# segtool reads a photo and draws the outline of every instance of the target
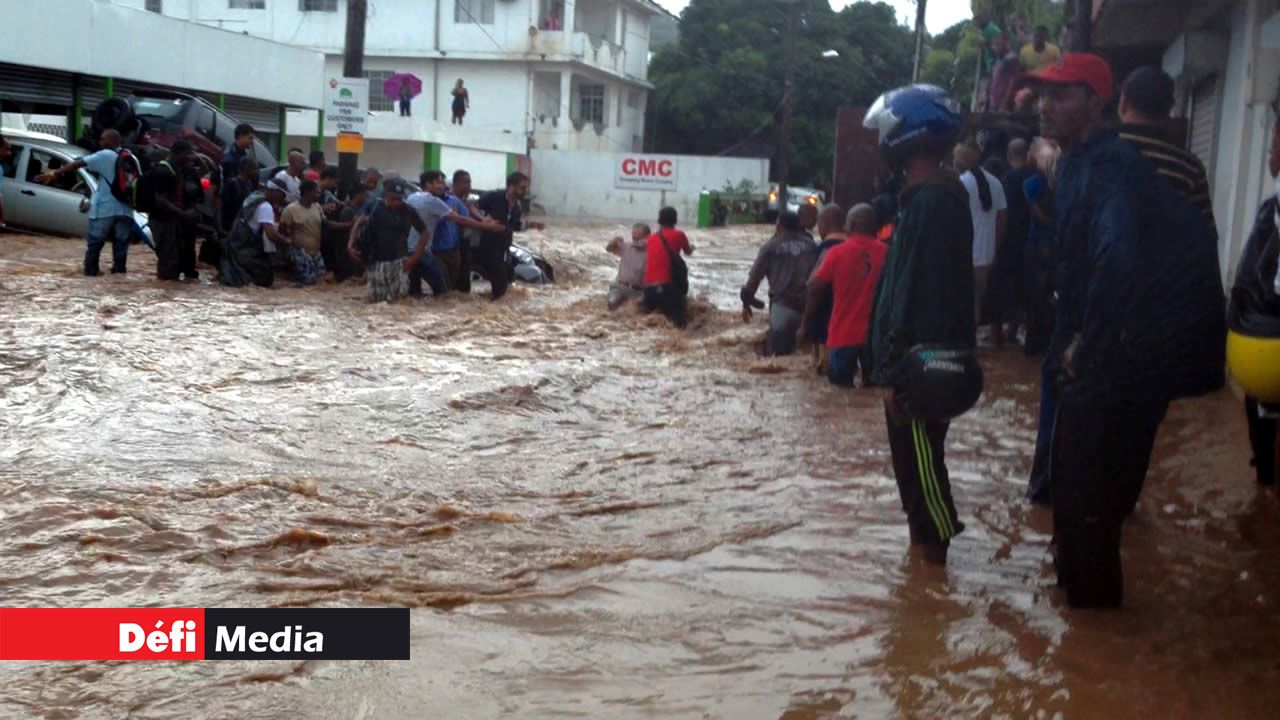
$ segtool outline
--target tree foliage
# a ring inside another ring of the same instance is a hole
[[[894,9],[885,3],[859,2],[835,13],[826,0],[693,0],[683,13],[679,43],[658,50],[649,69],[655,88],[650,108],[656,151],[698,154],[743,154],[755,150],[770,154],[776,150],[784,87],[786,12],[795,16],[795,71],[789,183],[824,186],[830,179],[836,113],[839,107],[869,104],[883,91],[909,82],[912,64],[913,34],[897,21]],[[837,50],[839,58],[823,59],[826,50]]]

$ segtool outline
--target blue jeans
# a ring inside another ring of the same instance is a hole
[[[409,272],[409,295],[418,296],[422,294],[421,284],[424,278],[435,296],[443,295],[447,290],[443,274],[430,251],[424,253],[420,260]]]
[[[852,388],[860,366],[861,368],[864,387],[870,386],[869,375],[869,351],[866,345],[828,348],[828,379],[831,384]]]
[[[111,216],[102,218],[90,219],[87,234],[87,245],[84,263],[84,275],[89,276],[100,275],[99,260],[103,246],[109,239],[112,243],[112,273],[126,273],[128,248],[136,227],[131,217],[119,216]]]

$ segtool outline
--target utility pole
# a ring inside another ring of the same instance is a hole
[[[912,83],[918,83],[922,64],[923,39],[925,32],[925,20],[927,0],[917,0],[917,13],[915,29],[915,46],[913,60]]]
[[[1092,3],[1087,0],[1076,0],[1075,5],[1076,12],[1072,29],[1072,45],[1071,50],[1075,52],[1089,52],[1091,48]]]
[[[367,0],[348,0],[345,38],[343,72],[344,77],[353,78],[363,78],[363,65],[367,11]],[[358,175],[359,153],[339,153],[340,185],[343,191],[349,195],[359,183]]]
[[[788,196],[789,150],[791,131],[792,109],[794,97],[793,87],[795,58],[795,18],[793,12],[787,12],[784,40],[785,50],[784,91],[779,132],[778,165],[778,193],[779,213],[787,209]]]

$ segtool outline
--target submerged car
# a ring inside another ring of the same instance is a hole
[[[521,245],[512,244],[507,255],[507,266],[512,279],[532,284],[549,284],[554,283],[554,268],[547,260],[531,250]],[[483,280],[489,281],[484,269],[473,264],[471,273],[473,281]],[[473,250],[478,247],[479,241],[473,238],[471,245]]]
[[[12,225],[40,232],[73,236],[85,236],[88,226],[88,210],[93,193],[110,191],[104,187],[99,190],[98,179],[84,167],[73,174],[64,174],[47,185],[36,182],[37,176],[69,165],[86,154],[86,149],[68,143],[52,135],[5,129],[3,133],[11,145],[12,155],[1,165],[5,178],[3,187],[6,221]],[[139,239],[151,245],[147,215],[135,212],[133,216]]]

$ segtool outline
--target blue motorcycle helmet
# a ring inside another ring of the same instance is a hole
[[[959,104],[940,87],[926,84],[914,84],[888,91],[881,95],[866,113],[863,127],[877,131],[880,150],[892,164],[897,164],[916,154],[944,155],[949,152],[961,134],[963,123]]]

